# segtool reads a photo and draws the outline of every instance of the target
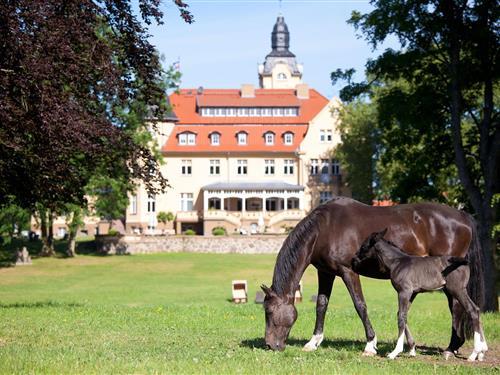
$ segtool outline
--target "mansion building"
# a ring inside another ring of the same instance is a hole
[[[151,196],[141,187],[130,199],[130,205],[126,214],[125,227],[126,233],[158,233],[166,230],[180,234],[189,229],[199,234],[211,234],[214,228],[221,227],[228,233],[280,233],[295,225],[313,208],[337,195],[350,195],[342,181],[341,169],[332,152],[341,140],[336,129],[339,120],[335,110],[341,104],[337,98],[329,100],[302,81],[303,68],[289,49],[289,31],[283,17],[279,15],[272,31],[272,49],[258,69],[259,87],[249,84],[233,89],[181,89],[169,96],[173,112],[167,121],[159,123],[155,136],[166,163],[161,167],[171,186],[164,194]],[[173,213],[175,219],[166,225],[158,223],[157,216],[160,211]]]
[[[272,49],[258,69],[259,87],[247,83],[233,89],[208,89],[204,88],[182,89],[168,96],[172,109],[168,118],[157,124],[154,136],[166,161],[160,168],[171,184],[165,193],[153,196],[148,194],[142,185],[129,199],[130,203],[123,220],[113,224],[114,228],[128,234],[183,233],[190,229],[198,234],[211,235],[214,228],[221,227],[228,233],[283,233],[293,227],[315,207],[337,195],[351,195],[343,181],[341,168],[333,153],[340,140],[337,128],[339,121],[336,109],[342,104],[337,98],[328,99],[302,81],[303,66],[297,63],[295,55],[289,50],[290,33],[283,17],[278,16],[271,35]],[[95,217],[87,217],[82,232],[89,235],[107,233],[110,224]],[[61,238],[67,232],[64,217],[54,220],[54,233]],[[158,221],[159,212],[173,213],[173,220],[165,224]]]

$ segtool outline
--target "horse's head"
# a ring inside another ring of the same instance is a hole
[[[293,297],[291,298],[287,296],[283,297],[278,296],[272,289],[264,285],[260,286],[265,293],[264,306],[266,323],[265,342],[269,349],[283,351],[286,345],[286,342],[292,326],[297,318],[297,311],[293,303]]]
[[[373,233],[364,241],[355,255],[352,259],[351,264],[354,271],[358,270],[362,262],[368,259],[376,259],[376,250],[374,245],[383,238],[387,231],[387,228],[382,231]]]

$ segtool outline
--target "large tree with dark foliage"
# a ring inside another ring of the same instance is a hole
[[[434,131],[427,143],[437,136],[441,138],[441,155],[452,154],[458,175],[479,224],[478,229],[484,256],[483,263],[485,271],[485,311],[497,311],[496,272],[494,259],[495,243],[492,232],[498,210],[498,202],[493,201],[500,188],[500,147],[499,78],[499,6],[497,1],[413,0],[409,1],[380,0],[371,2],[374,7],[372,12],[365,14],[354,12],[350,21],[375,48],[390,35],[396,36],[403,47],[399,50],[388,50],[380,56],[367,64],[367,74],[371,81],[348,85],[342,92],[345,100],[384,82],[407,81],[411,87],[410,91],[389,91],[381,102],[386,116],[393,114],[393,120],[401,116],[402,105],[410,101],[418,111],[406,114],[406,120],[412,117],[412,127],[421,129],[421,136]],[[430,128],[423,119],[428,113],[438,114],[441,119],[435,117]],[[342,72],[336,71],[332,78],[350,78],[352,71]],[[432,129],[438,122],[442,127]],[[430,164],[425,168],[433,168]]]
[[[143,128],[145,118],[160,119],[168,109],[165,100],[165,82],[158,54],[148,40],[147,26],[153,22],[161,23],[163,15],[159,7],[160,0],[139,0],[140,17],[135,15],[130,0],[4,0],[0,5],[0,204],[14,197],[16,203],[32,210],[39,204],[52,212],[64,212],[67,204],[83,205],[85,198],[85,187],[97,169],[109,177],[143,180],[151,193],[167,187],[167,180],[160,174],[157,160],[145,142],[138,142],[135,134]],[[173,0],[186,22],[194,21],[182,0]]]

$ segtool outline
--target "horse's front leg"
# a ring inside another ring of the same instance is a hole
[[[401,353],[404,348],[404,344],[405,330],[407,323],[407,314],[410,302],[411,293],[403,291],[398,293],[399,304],[398,315],[398,331],[399,331],[397,343],[395,348],[387,357],[390,359],[395,359],[397,355]]]
[[[316,304],[316,320],[312,338],[303,348],[304,351],[313,351],[317,349],[323,340],[324,336],[324,321],[335,277],[335,275],[329,274],[318,270],[318,292]]]
[[[357,274],[347,267],[343,267],[341,276],[349,292],[357,312],[363,323],[367,340],[367,343],[364,350],[363,355],[368,356],[374,356],[377,352],[377,339],[368,316],[366,304],[364,299],[358,274]]]

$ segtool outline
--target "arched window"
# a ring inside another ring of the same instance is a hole
[[[247,143],[247,133],[243,131],[237,133],[237,141],[238,145],[246,145]]]
[[[283,135],[283,141],[285,145],[293,145],[294,136],[293,132],[285,132]]]
[[[286,80],[287,78],[286,74],[281,72],[282,73],[278,73],[277,78],[277,79],[282,80]]]
[[[275,134],[273,132],[269,131],[265,133],[264,132],[265,144],[268,145],[274,145],[274,138]]]
[[[211,146],[212,145],[216,145],[214,146],[220,145],[220,133],[216,132],[212,132],[210,135]]]

